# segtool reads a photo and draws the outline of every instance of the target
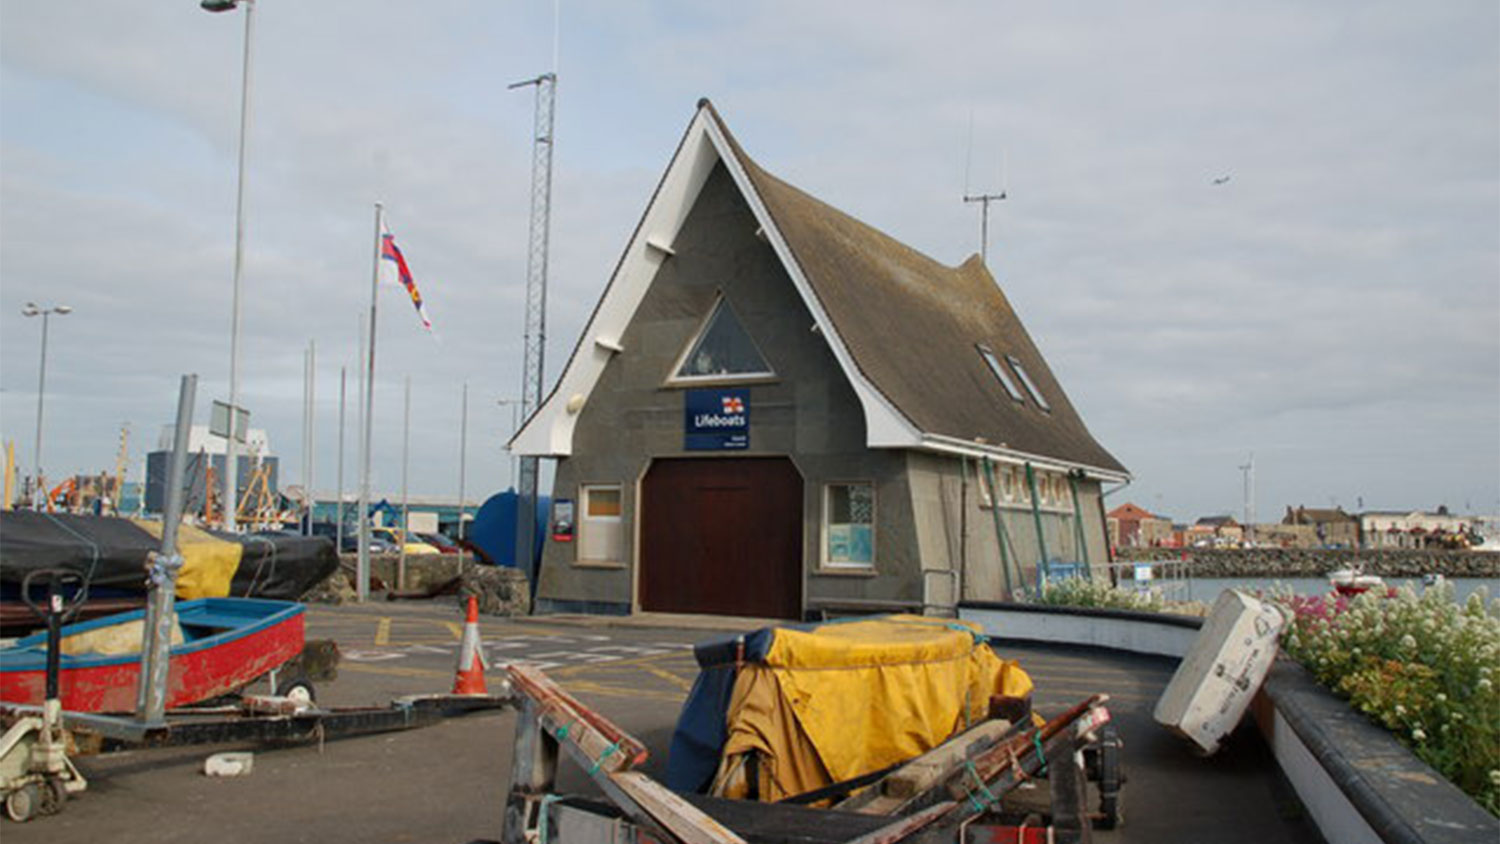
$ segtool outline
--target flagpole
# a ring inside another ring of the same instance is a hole
[[[317,370],[316,339],[310,339],[308,353],[308,453],[308,470],[305,480],[309,505],[307,534],[312,536],[311,527],[316,506],[315,485],[317,448],[316,443],[316,374]]]
[[[406,549],[409,533],[408,472],[411,380],[409,374],[405,377],[404,388],[404,408],[401,486],[401,523],[399,536],[401,544],[398,560],[397,588],[403,590],[407,587],[405,582],[406,560]]]
[[[347,366],[341,366],[340,375],[338,439],[336,510],[335,539],[335,552],[338,556],[343,554],[344,496],[344,479],[345,435]]]
[[[370,529],[368,520],[370,503],[370,476],[377,309],[378,288],[383,222],[383,205],[377,201],[375,205],[375,221],[367,351],[362,444],[359,525],[360,526],[356,591],[359,602],[367,602],[370,568]]]
[[[464,518],[466,511],[464,498],[465,494],[466,468],[467,413],[468,397],[468,386],[465,380],[462,391],[461,416],[459,479],[459,516],[455,539],[461,540],[465,539],[464,524]]]

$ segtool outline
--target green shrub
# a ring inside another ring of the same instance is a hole
[[[1348,699],[1350,705],[1387,728],[1406,746],[1492,813],[1500,816],[1500,602],[1491,602],[1482,588],[1459,605],[1451,584],[1444,582],[1428,587],[1420,597],[1408,586],[1387,595],[1371,591],[1350,600],[1332,595],[1310,598],[1279,591],[1269,597],[1291,611],[1293,619],[1282,634],[1283,651],[1308,668],[1322,684]]]
[[[1122,609],[1159,612],[1164,609],[1165,603],[1160,590],[1155,588],[1148,590],[1133,590],[1113,587],[1106,581],[1097,581],[1075,576],[1048,582],[1039,591],[1027,590],[1022,593],[1021,600],[1025,602],[1048,605]]]

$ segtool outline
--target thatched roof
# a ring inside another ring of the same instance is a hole
[[[755,215],[862,403],[870,446],[993,455],[1002,459],[1034,460],[1122,481],[1129,473],[1092,436],[992,276],[976,255],[955,268],[942,264],[771,175],[747,155],[710,102],[703,99],[552,394],[511,442],[517,454],[570,455],[574,415],[566,407],[586,400],[608,360],[612,339],[619,338],[665,255],[656,244],[670,244],[710,171],[722,161]],[[1013,399],[979,351],[986,347],[1020,396]]]
[[[977,255],[951,268],[771,175],[748,157],[707,100],[699,104],[715,119],[858,368],[893,405],[924,433],[972,442],[977,439],[1001,448],[1122,472],[1126,469],[1093,438],[998,285]],[[1009,395],[978,350],[981,344],[991,349],[1024,398],[1018,402]],[[1009,367],[1008,356],[1018,360],[1051,409],[1042,409]]]

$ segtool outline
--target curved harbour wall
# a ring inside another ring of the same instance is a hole
[[[1467,844],[1478,841],[1500,841],[1500,821],[1403,747],[1389,734],[1320,686],[1301,666],[1289,659],[1277,658],[1251,708],[1256,722],[1285,774],[1327,841],[1378,844]],[[960,617],[980,623],[993,639],[1076,644],[1181,658],[1197,635],[1202,619],[1168,614],[1004,603],[977,602],[960,606]]]
[[[1330,571],[1357,565],[1367,573],[1389,578],[1417,578],[1430,573],[1452,578],[1500,578],[1500,551],[1464,551],[1397,549],[1366,550],[1356,549],[1298,549],[1264,548],[1230,549],[1198,548],[1117,548],[1117,558],[1124,563],[1163,560],[1186,562],[1193,577],[1233,577],[1268,578],[1323,577]]]

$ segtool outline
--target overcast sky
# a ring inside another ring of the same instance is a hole
[[[546,380],[554,382],[702,95],[712,99],[751,156],[773,173],[950,265],[979,250],[980,213],[962,194],[1008,191],[992,208],[989,265],[1093,433],[1136,477],[1110,504],[1131,500],[1177,520],[1244,511],[1242,467],[1254,453],[1257,517],[1272,521],[1289,505],[1500,513],[1500,16],[1494,1],[1177,3],[562,2],[555,42],[552,3],[257,0],[253,51],[240,394],[282,461],[282,483],[300,481],[304,349],[317,343],[317,489],[336,486],[340,367],[349,368],[345,488],[354,489],[358,324],[369,303],[374,202],[383,202],[436,324],[429,337],[396,285],[380,291],[374,480],[378,493],[400,494],[404,379],[411,378],[411,494],[457,494],[463,384],[469,384],[467,495],[477,500],[512,483],[504,444],[520,387],[533,93],[505,87],[553,68],[559,70]],[[33,466],[40,321],[20,316],[26,301],[75,307],[49,328],[43,457],[48,476],[113,469],[121,424],[130,424],[131,476],[174,413],[180,375],[199,374],[198,421],[227,391],[244,12],[206,14],[194,2],[0,1],[0,437],[15,441],[22,470]]]

